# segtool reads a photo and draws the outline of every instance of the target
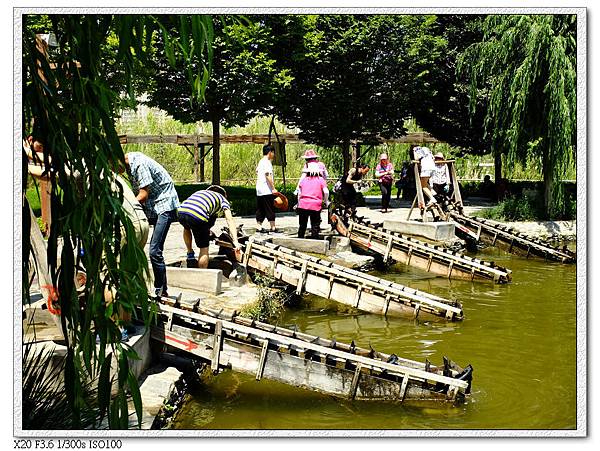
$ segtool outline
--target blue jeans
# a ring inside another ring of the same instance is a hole
[[[152,266],[154,277],[154,283],[155,291],[158,292],[161,288],[163,293],[167,291],[167,282],[166,269],[163,254],[164,245],[171,223],[177,219],[177,215],[176,210],[172,210],[159,214],[155,222],[149,248],[150,261]]]

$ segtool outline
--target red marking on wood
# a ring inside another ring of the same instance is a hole
[[[190,351],[196,348],[198,348],[198,345],[194,343],[190,340],[180,340],[174,337],[165,334],[165,340],[169,340],[182,345],[185,346],[185,350]]]

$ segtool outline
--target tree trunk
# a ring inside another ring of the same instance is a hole
[[[549,219],[552,213],[553,199],[553,195],[554,175],[552,170],[552,166],[549,161],[548,150],[544,148],[543,153],[543,165],[542,167],[544,183],[544,210]]]
[[[360,157],[360,146],[357,144],[352,147],[352,166],[355,167],[356,167]]]
[[[219,120],[211,120],[213,132],[212,136],[213,144],[213,159],[212,182],[213,185],[220,185],[221,181],[220,178],[220,125]]]
[[[494,154],[494,180],[497,187],[502,177],[502,156],[500,152],[496,151]]]
[[[351,163],[350,147],[349,142],[344,142],[341,146],[342,153],[343,159],[343,174],[345,174],[349,171]]]

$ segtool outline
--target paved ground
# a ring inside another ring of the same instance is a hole
[[[391,199],[391,211],[385,214],[380,212],[380,196],[368,196],[366,200],[367,206],[358,208],[358,216],[364,216],[375,222],[381,222],[385,220],[406,220],[410,209],[410,202],[401,200]],[[165,243],[164,256],[167,261],[179,259],[185,259],[186,251],[182,236],[183,228],[177,223],[173,223],[171,227]],[[298,218],[294,212],[276,214],[276,227],[286,234],[296,234],[298,226]],[[256,230],[256,222],[254,216],[235,217],[237,224],[242,224],[244,232],[252,236]],[[481,209],[493,205],[485,202],[477,202],[477,205],[465,205],[466,214],[472,214]],[[213,231],[217,234],[223,227],[227,227],[225,220],[221,218],[216,221]],[[321,230],[328,230],[327,214],[324,210],[321,214]],[[209,253],[216,253],[219,249],[211,243]],[[419,219],[419,213],[416,209],[412,214],[411,219]],[[266,220],[262,226],[268,227]],[[147,243],[146,248],[147,255],[149,247]]]

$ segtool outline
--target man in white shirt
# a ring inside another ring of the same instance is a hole
[[[275,189],[273,175],[273,167],[271,162],[274,157],[274,148],[269,143],[263,147],[263,157],[259,162],[257,168],[257,179],[256,183],[257,203],[256,217],[257,227],[257,232],[268,232],[262,228],[262,224],[265,218],[270,222],[270,232],[277,232],[275,225],[274,198],[278,191]]]

